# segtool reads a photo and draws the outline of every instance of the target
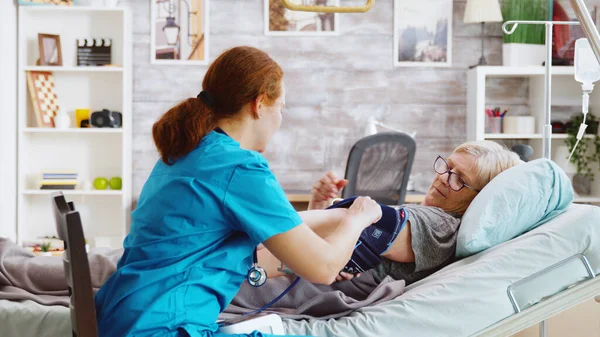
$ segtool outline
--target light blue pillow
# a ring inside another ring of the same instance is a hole
[[[571,182],[562,169],[552,161],[542,158],[515,166],[503,172],[494,178],[476,197],[468,208],[464,215],[458,232],[456,253],[456,257],[466,257],[507,241],[533,229],[560,214],[572,203],[574,196]]]

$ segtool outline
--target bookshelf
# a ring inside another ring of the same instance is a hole
[[[467,140],[492,140],[504,143],[517,141],[531,145],[534,150],[533,159],[542,157],[543,152],[542,131],[544,120],[544,82],[545,68],[541,66],[513,67],[494,66],[479,66],[467,71]],[[487,120],[485,112],[485,108],[491,108],[486,101],[487,80],[500,77],[507,78],[527,78],[529,83],[528,92],[528,107],[531,115],[535,117],[536,133],[526,134],[486,133],[485,127]],[[574,80],[574,66],[553,66],[552,71],[552,96],[551,100],[552,106],[581,106],[581,85]],[[596,174],[596,178],[592,184],[591,195],[575,195],[575,202],[584,203],[600,204],[600,168],[597,164],[593,164],[593,169]],[[556,155],[558,146],[564,145],[567,134],[552,134],[551,151],[551,160],[557,160]],[[600,109],[600,91],[598,85],[590,97],[590,113],[597,116]],[[593,138],[595,135],[585,135],[584,138]]]
[[[51,190],[40,190],[40,183],[43,172],[77,172],[78,184],[74,190],[63,190],[64,194],[73,201],[81,215],[85,234],[90,247],[96,247],[96,241],[114,248],[121,247],[123,238],[128,231],[132,199],[132,165],[131,152],[132,117],[131,14],[127,8],[66,7],[53,6],[20,6],[18,28],[18,79],[17,136],[18,140],[17,161],[18,168],[17,191],[17,242],[20,244],[56,234],[50,196]],[[72,120],[68,129],[38,127],[27,84],[27,71],[43,71],[52,72],[59,103]],[[77,66],[76,43],[77,38],[108,38],[112,40],[111,62],[115,66]],[[105,109],[122,112],[122,128],[76,128],[74,109],[89,109],[90,113]],[[62,58],[62,66],[43,66],[35,65],[39,55],[37,33],[60,35]],[[121,177],[123,187],[119,190],[95,190],[92,182],[98,177],[110,178]]]

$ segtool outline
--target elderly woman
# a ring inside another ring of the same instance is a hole
[[[462,216],[478,193],[482,189],[496,176],[503,171],[522,162],[517,154],[494,142],[488,141],[466,142],[456,148],[449,157],[438,156],[433,163],[433,168],[437,174],[421,205],[402,205],[408,214],[408,221],[390,248],[383,255],[382,263],[372,271],[376,280],[380,281],[388,275],[397,280],[402,279],[408,284],[418,281],[451,263],[454,259],[457,233]],[[332,200],[348,182],[337,178],[332,172],[328,172],[314,185],[309,209],[323,209],[330,205]],[[283,266],[274,267],[278,262],[264,249],[259,252],[259,262],[267,268],[270,277],[283,275],[287,268]],[[335,221],[312,221],[322,225],[312,229],[325,238],[335,227]],[[304,217],[326,217],[326,211],[306,211]],[[350,279],[355,276],[341,272],[336,280]]]

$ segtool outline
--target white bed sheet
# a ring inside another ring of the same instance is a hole
[[[565,213],[532,231],[510,241],[473,256],[454,263],[431,276],[407,287],[406,292],[394,300],[372,307],[364,308],[337,320],[284,321],[286,332],[292,334],[323,336],[428,336],[469,336],[514,314],[514,309],[507,295],[507,287],[515,282],[578,253],[583,253],[588,259],[595,273],[600,273],[600,207],[585,205],[572,205]]]
[[[508,285],[578,253],[583,253],[588,259],[596,274],[600,273],[600,207],[580,205],[572,205],[567,212],[527,234],[481,253],[455,263],[427,278],[408,287],[403,295],[392,301],[359,310],[346,317],[335,320],[319,320],[303,321],[283,320],[287,333],[320,336],[428,336],[469,336],[510,316],[515,312],[506,293]],[[46,307],[30,301],[18,302],[0,301],[0,337],[67,337],[71,336],[67,308],[59,306]]]

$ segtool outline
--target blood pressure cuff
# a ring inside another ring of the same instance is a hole
[[[379,221],[364,229],[360,236],[350,260],[343,269],[343,271],[352,274],[362,273],[379,265],[382,259],[381,256],[389,249],[407,221],[407,214],[403,208],[397,209],[384,205],[380,204],[382,211],[382,216]],[[353,197],[341,201],[327,208],[329,209],[338,208],[349,208],[357,197]]]

